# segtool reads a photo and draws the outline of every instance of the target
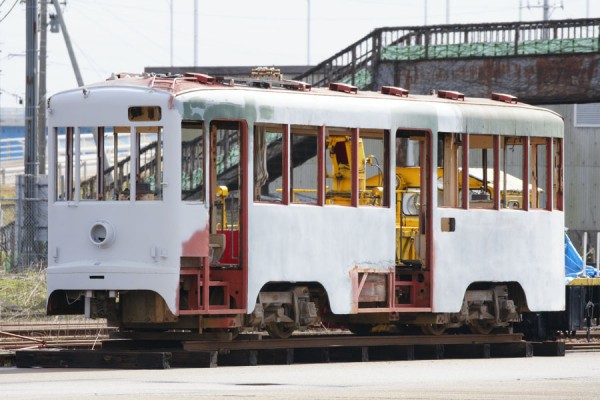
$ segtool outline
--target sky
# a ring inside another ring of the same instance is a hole
[[[194,66],[194,2],[198,4],[197,66],[273,66],[317,64],[378,28],[440,24],[530,21],[543,20],[542,0],[279,0],[69,0],[61,7],[84,83],[92,83],[104,80],[114,72],[142,72],[146,66]],[[24,0],[0,0],[0,107],[21,107],[17,99],[25,97],[26,10]],[[62,33],[48,33],[47,92],[51,93],[76,87],[76,82]],[[552,7],[551,19],[600,18],[600,0],[547,0]],[[50,1],[48,13],[56,13]]]

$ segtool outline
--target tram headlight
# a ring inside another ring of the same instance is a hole
[[[109,245],[114,240],[115,234],[111,224],[106,221],[102,220],[94,223],[90,230],[90,239],[93,244],[99,247],[105,247]]]
[[[402,196],[402,214],[409,216],[415,216],[419,214],[420,206],[420,193],[416,192],[405,192]]]

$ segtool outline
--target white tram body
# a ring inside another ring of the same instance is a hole
[[[300,84],[266,88],[218,82],[205,76],[191,74],[182,78],[126,74],[98,84],[57,93],[48,100],[50,186],[47,286],[49,314],[83,313],[91,317],[105,317],[125,329],[147,328],[234,329],[246,326],[270,327],[280,337],[324,319],[345,325],[397,322],[443,328],[474,322],[489,320],[486,326],[497,327],[518,321],[518,312],[555,311],[564,309],[562,154],[563,120],[554,112],[518,103],[509,97],[498,100],[463,98],[451,92],[428,96],[358,93],[344,85],[312,90]],[[401,164],[418,170],[418,201],[410,238],[402,237],[407,219],[398,183]],[[523,182],[516,209],[506,206],[508,192],[501,189],[502,176],[508,169]],[[483,195],[472,195],[467,170],[485,165],[489,170]],[[409,242],[414,255],[408,261],[398,247]],[[378,156],[364,154],[363,145]]]

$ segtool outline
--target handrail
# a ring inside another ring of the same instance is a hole
[[[462,24],[427,26],[390,27],[379,28],[312,68],[293,79],[305,81],[315,86],[326,86],[332,82],[342,82],[351,84],[362,89],[369,88],[372,81],[371,76],[379,62],[383,60],[407,61],[441,59],[510,56],[526,56],[548,54],[600,52],[600,18],[522,22]]]

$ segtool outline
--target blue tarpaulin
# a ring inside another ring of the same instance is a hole
[[[587,265],[586,266],[585,276],[583,274],[583,268],[582,270],[583,261],[581,255],[577,251],[570,240],[567,234],[565,232],[565,275],[567,284],[575,278],[579,277],[597,277],[597,273],[594,267]]]

